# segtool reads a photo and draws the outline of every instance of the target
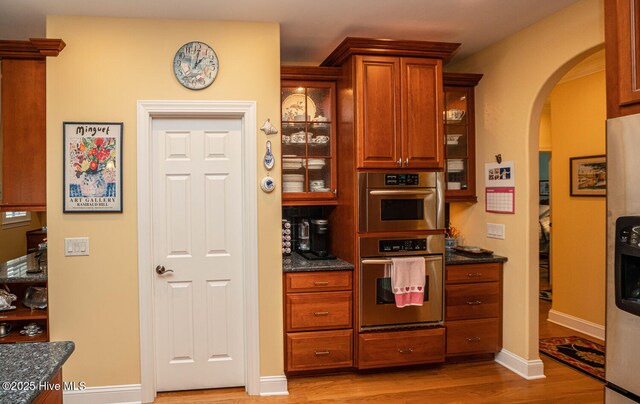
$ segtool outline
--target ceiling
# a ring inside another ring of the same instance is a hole
[[[455,58],[460,59],[470,55],[577,1],[573,0],[319,0],[179,0],[0,0],[0,39],[22,39],[45,36],[45,16],[51,15],[96,16],[165,19],[192,19],[278,22],[281,26],[281,56],[283,64],[318,64],[347,36],[456,42],[463,43]],[[209,43],[215,47],[215,38]]]

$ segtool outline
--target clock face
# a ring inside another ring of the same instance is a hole
[[[201,42],[194,41],[184,45],[176,52],[173,64],[174,74],[178,80],[184,87],[195,90],[203,89],[209,86],[215,79],[218,73],[219,67],[219,62],[216,54],[210,46]]]

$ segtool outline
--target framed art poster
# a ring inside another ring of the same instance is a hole
[[[596,155],[594,156],[587,156],[570,158],[570,196],[606,196],[606,155]]]
[[[76,212],[122,212],[122,139],[123,123],[70,122],[63,122],[64,160],[63,184],[64,190],[63,212],[67,213]]]

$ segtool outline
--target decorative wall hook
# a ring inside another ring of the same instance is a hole
[[[267,135],[271,135],[279,133],[278,132],[278,130],[271,124],[270,119],[267,119],[263,125],[260,129],[261,130]]]
[[[496,154],[498,155],[495,155],[496,160],[498,164],[501,164],[502,160],[502,158],[501,154]]]

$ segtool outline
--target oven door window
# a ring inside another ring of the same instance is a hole
[[[381,278],[376,278],[376,304],[390,304],[395,305],[395,297],[391,285],[391,278],[387,277]],[[425,278],[424,296],[423,301],[429,301],[429,278],[428,274]]]
[[[424,198],[418,198],[412,199],[406,198],[404,199],[383,199],[380,201],[381,205],[380,214],[381,212],[381,221],[416,220],[424,220]]]

